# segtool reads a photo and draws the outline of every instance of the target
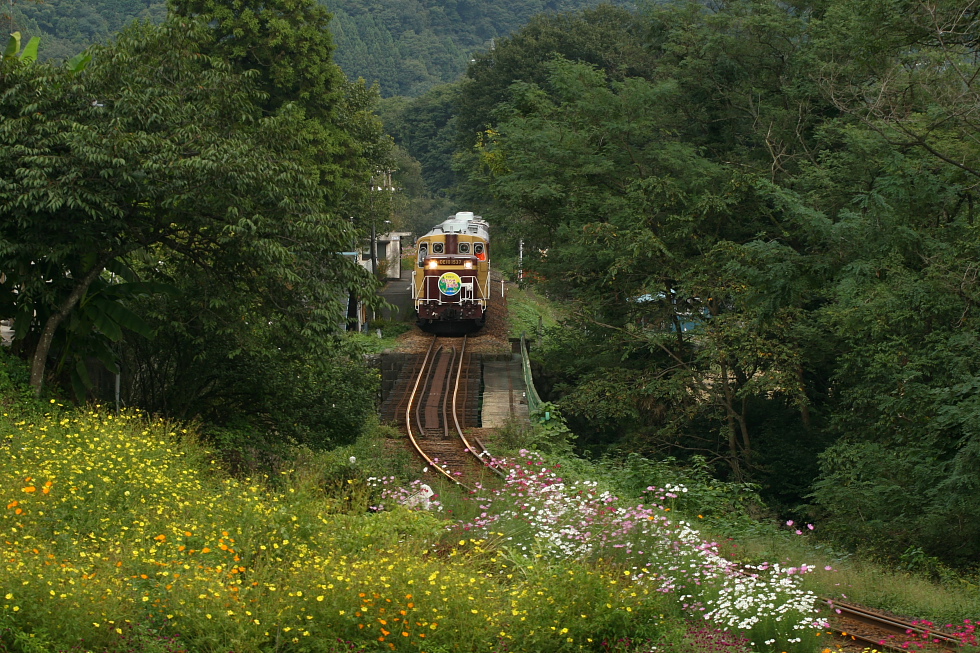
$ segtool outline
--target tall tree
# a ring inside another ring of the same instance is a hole
[[[80,73],[44,65],[30,67],[5,60],[0,69],[0,143],[0,268],[18,316],[17,337],[33,338],[32,386],[40,393],[47,356],[56,331],[108,267],[139,252],[178,257],[252,281],[257,292],[303,297],[293,311],[313,330],[333,330],[340,301],[359,273],[336,255],[349,242],[346,223],[328,215],[318,175],[309,173],[319,154],[309,146],[310,124],[300,109],[290,104],[271,114],[258,111],[259,93],[247,75],[233,71],[221,59],[205,54],[213,45],[214,33],[200,21],[179,20],[157,27],[136,24],[110,45],[93,48],[93,64]]]
[[[517,83],[496,127],[485,135],[482,151],[495,195],[506,211],[503,223],[522,236],[535,254],[529,266],[546,279],[551,292],[577,305],[578,327],[601,335],[604,366],[582,371],[564,405],[567,413],[605,417],[619,410],[623,401],[635,403],[627,412],[650,440],[647,446],[668,447],[686,430],[686,446],[723,457],[739,477],[753,456],[753,438],[748,413],[751,401],[775,397],[786,406],[806,402],[796,377],[799,364],[797,346],[782,340],[797,320],[791,304],[759,302],[759,285],[776,283],[770,274],[758,274],[777,260],[792,270],[795,253],[783,245],[757,241],[764,235],[780,237],[787,211],[772,206],[776,191],[757,176],[739,172],[699,155],[699,148],[676,137],[683,124],[681,88],[671,80],[659,82],[635,78],[615,82],[594,67],[558,60],[549,65],[547,87]],[[699,437],[688,425],[702,420],[715,426],[711,436]],[[603,409],[603,396],[615,404]]]
[[[492,48],[475,56],[462,83],[459,105],[459,148],[469,148],[474,144],[478,133],[494,122],[493,113],[498,104],[506,100],[508,88],[515,82],[543,83],[547,75],[544,64],[559,55],[571,61],[589,63],[604,71],[611,79],[622,80],[630,76],[640,76],[649,71],[653,58],[644,43],[643,23],[638,15],[625,9],[604,5],[574,13],[537,15],[512,36],[497,40]]]
[[[261,101],[268,111],[273,111],[286,102],[299,102],[311,117],[330,118],[341,99],[343,79],[341,71],[331,60],[334,48],[329,29],[330,15],[324,7],[310,0],[170,0],[169,7],[173,16],[201,18],[211,26],[214,36],[210,50],[213,55],[230,62],[236,71],[254,71],[257,87],[267,96]]]
[[[980,177],[980,163],[975,135],[980,127],[980,85],[975,74],[980,60],[976,45],[976,35],[980,19],[974,3],[949,0],[930,2],[914,0],[893,4],[862,0],[854,3],[832,2],[813,32],[817,67],[814,76],[837,107],[858,118],[894,146],[918,148],[974,178]]]

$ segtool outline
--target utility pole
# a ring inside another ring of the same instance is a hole
[[[523,237],[519,241],[519,258],[518,281],[523,280],[523,254],[524,248]]]
[[[373,207],[372,210],[371,235],[370,253],[371,259],[371,268],[372,274],[376,276],[378,271],[377,250],[377,233],[376,226],[373,219]]]

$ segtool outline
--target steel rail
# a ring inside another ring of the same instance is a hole
[[[468,440],[463,431],[458,418],[457,403],[457,399],[460,379],[462,376],[464,356],[468,337],[464,336],[461,351],[459,365],[456,376],[455,385],[453,392],[452,407],[453,418],[458,436],[462,442],[466,451],[475,457],[485,466],[502,478],[506,477],[506,474],[496,466],[491,455],[480,440],[474,436],[474,440],[480,448],[479,453]]]
[[[449,422],[447,416],[447,410],[450,404],[450,383],[445,383],[445,393],[442,400],[442,412],[443,434],[444,439],[449,440]],[[446,372],[447,376],[451,374],[453,365],[456,357],[456,348],[452,346],[450,360],[446,368]],[[457,378],[456,389],[453,390],[452,397],[453,419],[456,420],[455,408],[456,392],[458,388],[458,376]],[[462,362],[462,356],[459,361]]]
[[[413,447],[420,456],[434,469],[451,481],[461,486],[469,488],[459,481],[446,471],[426,454],[413,434],[411,424],[411,415],[420,384],[425,376],[427,380],[427,367],[431,373],[433,358],[432,353],[438,337],[434,336],[432,341],[423,361],[422,365],[406,407],[406,429],[408,437]],[[421,420],[420,416],[417,412],[416,419]],[[421,422],[419,424],[419,431],[422,432]]]
[[[833,609],[841,616],[863,624],[901,635],[909,635],[913,634],[928,638],[929,642],[950,650],[959,648],[962,644],[958,639],[945,633],[874,612],[856,605],[841,603],[824,597],[823,602]],[[901,651],[908,651],[900,644],[890,644],[879,638],[875,639],[858,633],[838,629],[843,636],[864,642],[876,646]]]

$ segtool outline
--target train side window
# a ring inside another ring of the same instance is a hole
[[[470,244],[465,242],[460,242],[462,243],[458,243],[458,253],[463,254],[468,254],[470,251]]]
[[[423,268],[424,264],[424,260],[428,254],[428,247],[425,243],[419,246],[418,257],[418,266]]]
[[[432,243],[432,250],[434,254],[440,254],[444,253],[444,244],[440,242]]]

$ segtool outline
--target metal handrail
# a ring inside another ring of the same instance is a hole
[[[528,406],[532,414],[541,410],[543,403],[534,386],[533,379],[530,366],[529,357],[526,341],[526,333],[522,332],[520,343],[521,347],[522,370],[527,391]]]

